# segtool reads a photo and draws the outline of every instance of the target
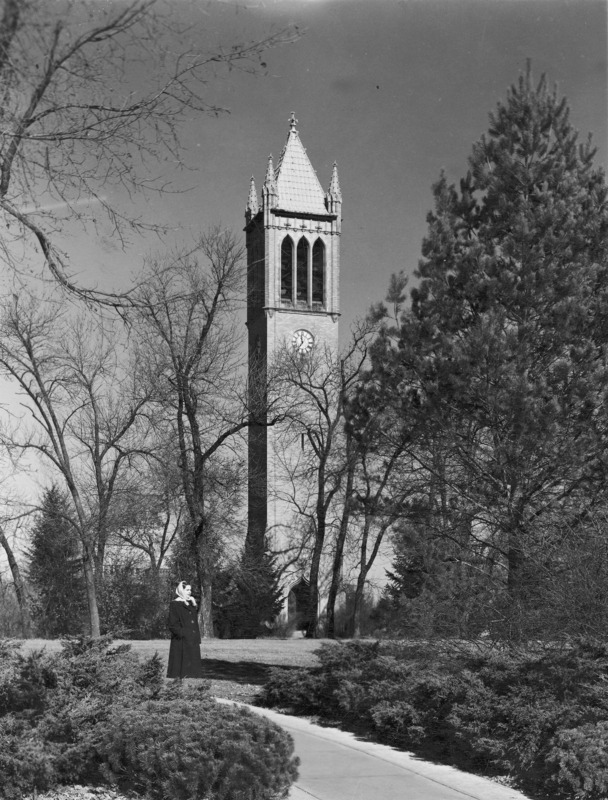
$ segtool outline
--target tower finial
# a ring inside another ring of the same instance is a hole
[[[256,190],[255,185],[254,177],[252,175],[250,182],[250,187],[246,211],[250,217],[255,216],[258,212],[259,209]]]
[[[275,172],[273,164],[272,154],[268,160],[267,172],[263,186],[263,190],[264,206],[267,208],[272,208],[276,206],[277,198],[277,187],[275,177]]]
[[[327,209],[330,213],[339,215],[342,201],[342,197],[339,183],[337,163],[334,161],[330,184],[327,192],[325,196],[325,204]]]
[[[334,162],[333,167],[331,179],[329,188],[329,192],[335,199],[342,200],[338,176],[337,162]]]
[[[275,176],[272,155],[270,155],[268,160],[267,169],[265,180],[265,185],[274,184]]]
[[[296,125],[297,127],[298,121],[295,116],[295,112],[291,112],[290,123],[290,131],[297,132]]]

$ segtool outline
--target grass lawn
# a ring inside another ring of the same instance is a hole
[[[201,650],[204,678],[210,682],[210,690],[215,696],[247,702],[253,699],[265,681],[268,670],[271,666],[296,667],[312,667],[318,663],[315,653],[323,643],[340,646],[335,640],[313,640],[301,638],[278,639],[274,638],[257,639],[217,639],[203,640]],[[169,649],[169,639],[152,640],[115,640],[114,644],[130,644],[134,652],[145,658],[158,652],[166,665]],[[49,652],[58,652],[61,648],[60,640],[27,639],[21,640],[22,652],[45,649]]]

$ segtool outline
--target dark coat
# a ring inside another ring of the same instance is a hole
[[[172,600],[170,605],[168,626],[171,633],[167,678],[203,678],[200,650],[201,637],[198,624],[196,607],[178,600]]]

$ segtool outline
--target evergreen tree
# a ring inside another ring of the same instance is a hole
[[[31,533],[28,574],[32,598],[32,615],[40,634],[52,638],[68,635],[77,635],[82,632],[87,613],[86,594],[82,572],[82,565],[77,536],[70,523],[66,499],[56,486],[44,492],[40,515]]]
[[[475,537],[496,548],[504,563],[510,633],[521,633],[527,605],[527,588],[534,582],[534,563],[556,513],[569,516],[606,499],[605,473],[608,330],[608,210],[603,172],[593,166],[594,151],[589,140],[580,145],[565,101],[548,89],[544,76],[535,87],[529,67],[491,116],[489,130],[473,148],[469,171],[457,190],[443,175],[434,188],[435,211],[428,216],[429,227],[410,308],[403,315],[399,331],[378,339],[371,378],[360,399],[370,408],[386,405],[407,410],[407,425],[424,420],[424,434],[417,443],[420,462],[428,471],[428,483],[439,483],[438,501],[454,500],[467,510]],[[428,456],[430,440],[441,457],[441,471]]]
[[[429,574],[429,566],[423,548],[423,544],[416,535],[415,531],[406,528],[400,531],[399,536],[394,538],[395,550],[391,570],[385,570],[388,580],[385,590],[387,597],[396,603],[403,596],[412,599],[417,597],[421,594]]]
[[[492,605],[493,582],[491,573],[485,569],[484,547],[479,543],[475,546],[468,538],[459,542],[456,535],[451,538],[441,538],[418,514],[418,521],[404,524],[393,535],[394,553],[391,569],[386,570],[388,581],[383,594],[383,600],[375,614],[377,621],[392,634],[410,637],[455,636],[461,639],[475,637],[488,628],[493,614]],[[455,534],[458,526],[454,525],[451,530]]]
[[[278,572],[272,557],[267,552],[255,553],[246,548],[237,565],[231,565],[220,571],[216,578],[216,588],[217,596],[214,611],[214,618],[220,634],[224,638],[255,638],[269,633],[273,622],[279,614],[283,605],[283,593],[280,586]]]

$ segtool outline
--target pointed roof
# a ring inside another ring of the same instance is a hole
[[[342,201],[341,189],[340,188],[338,176],[337,162],[334,162],[333,167],[332,175],[328,192],[328,196],[340,202]]]
[[[279,160],[275,175],[278,198],[277,206],[282,210],[295,212],[327,215],[328,211],[325,204],[325,196],[314,169],[301,142],[296,128],[297,120],[292,112],[288,137]]]
[[[250,182],[250,188],[246,210],[254,216],[258,213],[258,204],[257,195],[254,178],[252,175]]]
[[[264,188],[276,189],[275,182],[275,171],[273,166],[273,162],[272,155],[270,155],[268,161],[266,174],[264,184]]]

